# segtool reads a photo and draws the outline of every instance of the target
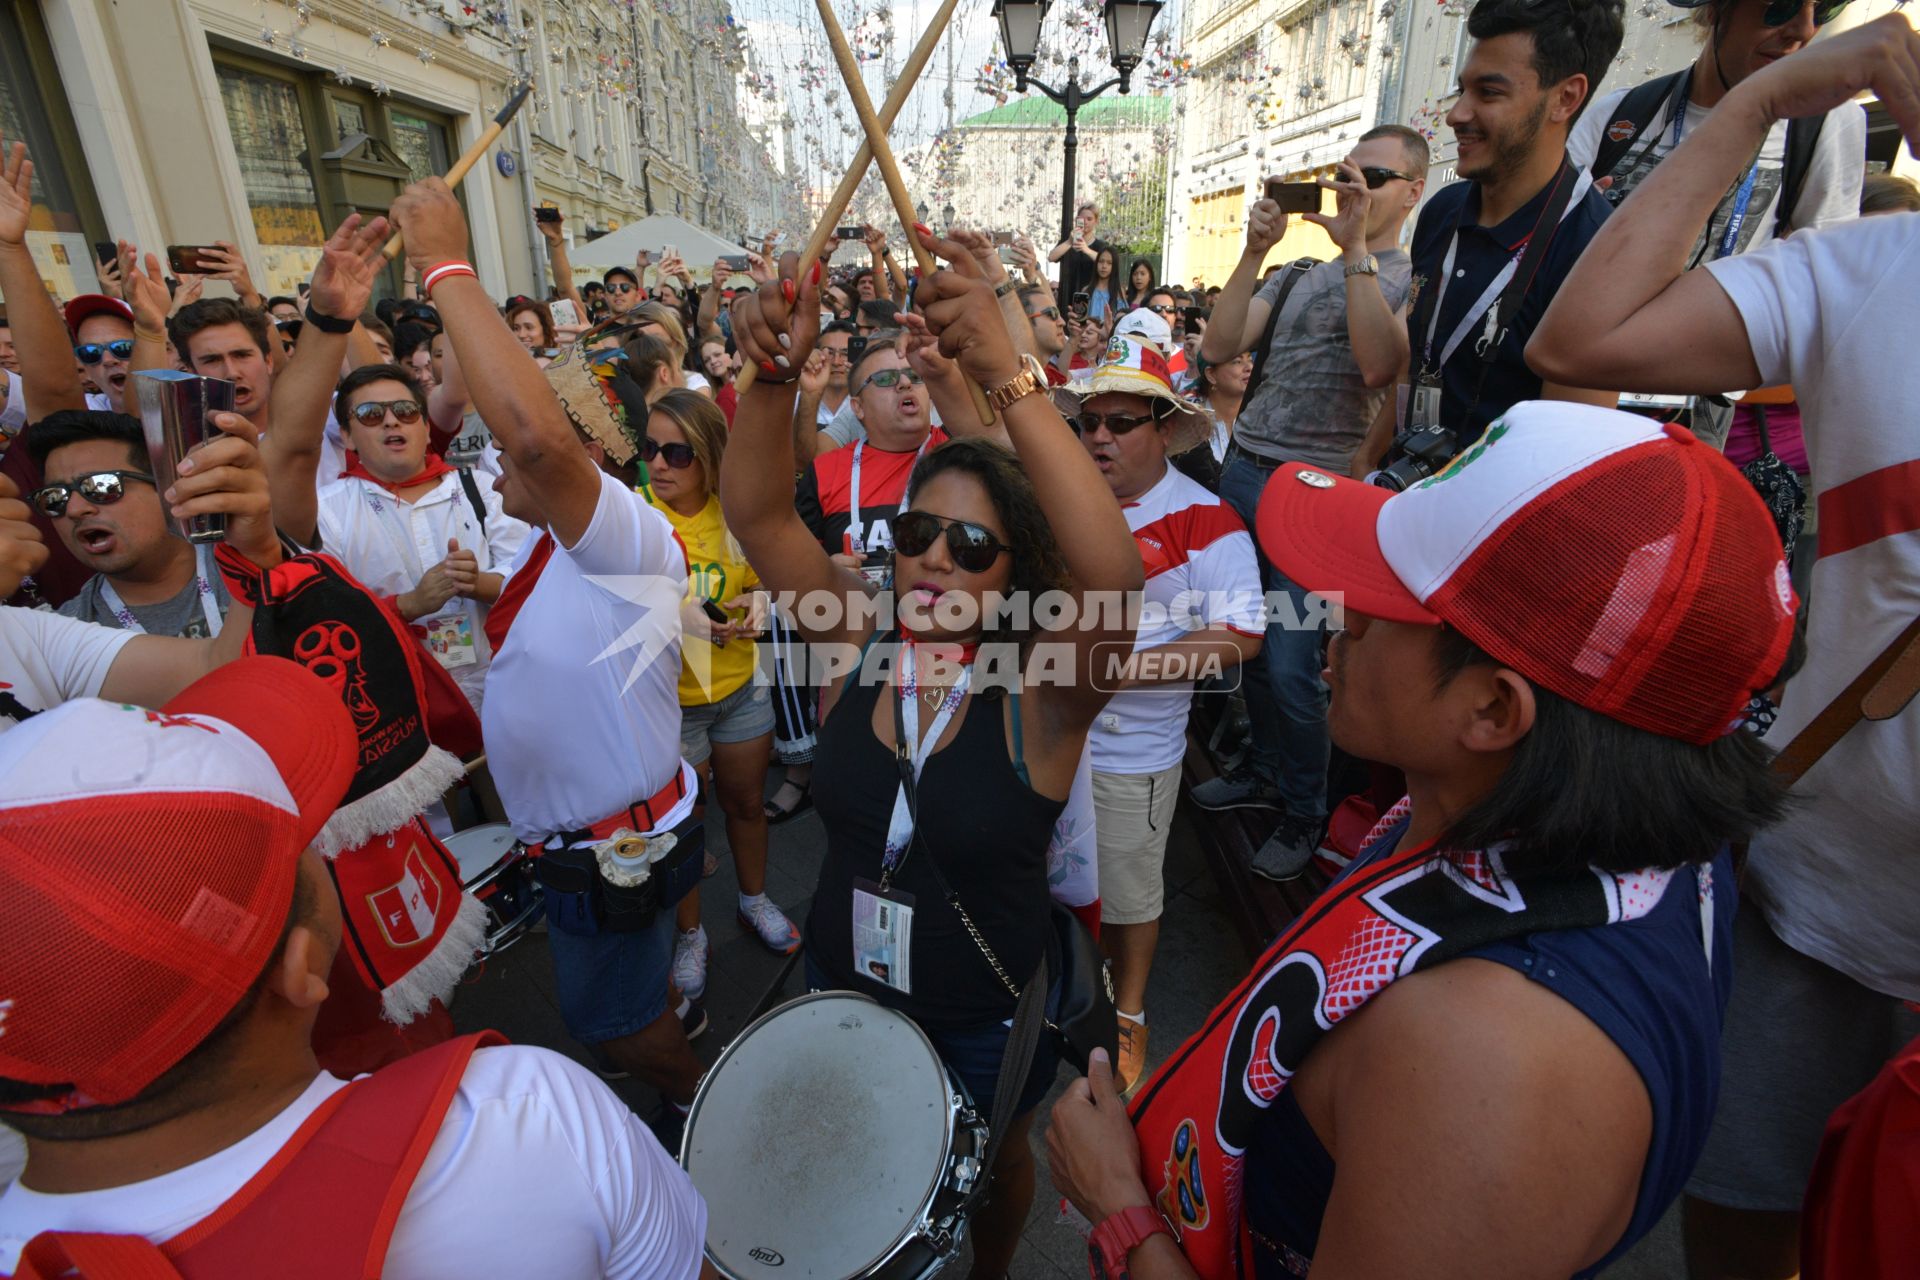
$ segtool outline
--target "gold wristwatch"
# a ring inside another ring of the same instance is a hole
[[[1004,383],[987,391],[986,398],[991,408],[997,413],[1002,412],[1017,400],[1045,389],[1046,383],[1044,368],[1032,354],[1024,354],[1022,358],[1023,368],[1022,372]]]

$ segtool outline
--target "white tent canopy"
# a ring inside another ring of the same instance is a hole
[[[656,265],[664,249],[669,246],[676,248],[690,270],[703,279],[713,262],[722,256],[743,254],[744,249],[685,220],[671,215],[654,214],[631,223],[571,251],[569,257],[574,268],[590,268],[595,276],[614,266],[632,267],[640,250],[650,252]]]

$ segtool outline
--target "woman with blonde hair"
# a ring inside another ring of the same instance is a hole
[[[709,399],[713,398],[713,389],[704,375],[687,370],[686,359],[689,347],[686,331],[679,314],[674,308],[659,302],[647,302],[637,306],[628,313],[628,320],[644,333],[651,334],[667,344],[673,351],[673,363],[680,376],[678,385],[697,392]]]
[[[686,549],[690,582],[682,612],[684,631],[679,689],[682,753],[722,808],[739,886],[737,921],[777,954],[790,954],[800,946],[799,930],[765,894],[768,826],[762,803],[775,719],[768,689],[757,680],[756,636],[762,627],[766,608],[757,577],[726,525],[717,494],[729,426],[715,402],[687,389],[672,389],[653,401],[640,449],[647,468],[640,492],[670,521]],[[697,1004],[704,999],[710,947],[700,921],[698,890],[679,903],[673,969],[675,987]]]

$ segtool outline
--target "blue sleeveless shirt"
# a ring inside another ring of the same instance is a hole
[[[1644,918],[1597,927],[1539,933],[1475,950],[1469,956],[1506,965],[1557,993],[1604,1031],[1637,1070],[1650,1098],[1652,1122],[1648,1152],[1631,1221],[1609,1253],[1575,1280],[1599,1274],[1651,1230],[1680,1192],[1703,1147],[1718,1099],[1721,1025],[1731,988],[1731,928],[1736,901],[1731,856],[1724,848],[1710,865],[1678,869],[1661,901]],[[1253,1241],[1250,1260],[1258,1280],[1307,1275],[1334,1180],[1335,1166],[1288,1089],[1265,1111],[1244,1163],[1245,1210]],[[1396,832],[1342,874],[1390,853],[1399,838]],[[1706,933],[1711,931],[1712,962],[1708,964]]]

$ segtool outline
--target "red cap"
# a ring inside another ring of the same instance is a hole
[[[1297,463],[1277,469],[1263,496],[1256,524],[1261,545],[1278,570],[1308,590],[1340,598],[1359,613],[1406,623],[1446,624],[1536,684],[1595,712],[1663,736],[1704,744],[1728,732],[1754,693],[1771,683],[1785,660],[1797,604],[1773,520],[1751,485],[1725,458],[1683,429],[1613,410],[1555,402],[1517,404],[1439,473],[1397,494]]]
[[[112,315],[124,320],[131,325],[134,318],[130,306],[125,302],[99,294],[78,295],[68,302],[64,309],[64,319],[72,340],[78,342],[78,329],[83,321],[93,315],[102,314]]]
[[[196,682],[158,712],[82,698],[42,713],[0,736],[0,997],[0,1077],[37,1084],[74,1086],[64,1098],[22,1109],[55,1111],[128,1101],[188,1054],[231,1011],[271,960],[290,910],[299,856],[343,796],[354,771],[358,742],[345,706],[323,681],[289,660],[257,656],[232,663]]]

